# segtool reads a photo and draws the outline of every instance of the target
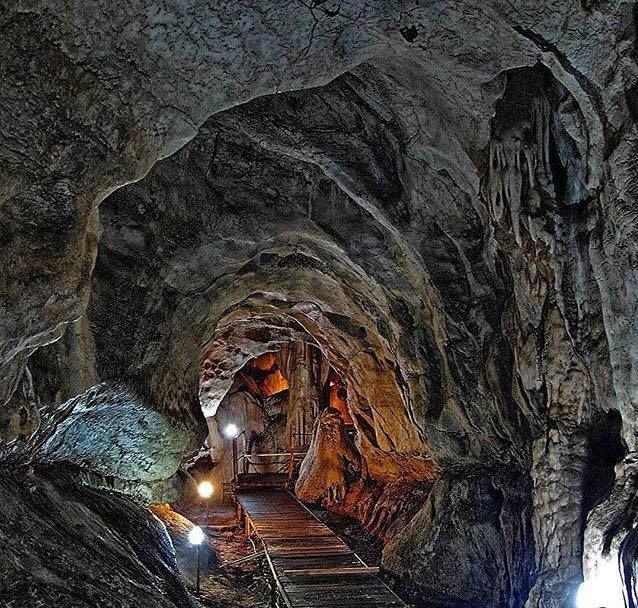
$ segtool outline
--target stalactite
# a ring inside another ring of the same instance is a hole
[[[527,233],[534,234],[533,221],[529,218],[530,204],[529,197],[534,197],[532,191],[535,185],[551,186],[552,175],[550,165],[550,132],[551,108],[545,96],[533,100],[529,121],[512,127],[501,135],[497,140],[491,140],[489,154],[490,159],[488,172],[483,184],[482,191],[493,219],[504,228],[511,231],[518,246],[522,246],[521,222],[525,222]]]

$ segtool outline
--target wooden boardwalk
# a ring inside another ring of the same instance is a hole
[[[356,554],[326,526],[322,523],[290,493],[282,490],[247,490],[238,493],[238,499],[247,523],[262,541],[283,604],[289,608],[358,608],[407,607],[377,576],[378,568],[368,568]]]

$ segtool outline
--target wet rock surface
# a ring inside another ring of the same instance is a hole
[[[32,608],[48,605],[78,608],[139,606],[143,607],[194,608],[197,604],[192,600],[179,575],[174,549],[163,525],[144,507],[121,495],[103,492],[77,485],[74,471],[55,467],[34,471],[1,472],[0,485],[0,605],[7,608]]]
[[[79,464],[91,472],[128,481],[154,482],[168,479],[176,472],[181,462],[183,454],[193,448],[191,436],[186,429],[181,429],[152,408],[136,393],[120,386],[99,385],[72,400],[52,409],[41,433],[35,440],[39,444],[33,456],[37,461],[50,463],[61,462]]]

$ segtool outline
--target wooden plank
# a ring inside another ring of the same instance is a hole
[[[330,605],[336,602],[342,603],[353,602],[385,602],[396,601],[396,595],[394,598],[388,594],[382,594],[360,588],[341,588],[333,586],[331,588],[315,592],[309,587],[293,592],[287,589],[285,591],[291,606],[295,607],[306,603],[316,607]]]
[[[271,539],[284,538],[286,537],[286,531],[278,532],[268,532],[258,531],[260,537],[267,540]],[[306,537],[326,537],[330,536],[323,531],[317,531],[312,533],[308,533]],[[294,537],[301,538],[301,536],[297,535]]]
[[[294,549],[271,549],[269,552],[273,558],[283,557],[290,558],[308,558],[308,550],[304,550],[300,548],[296,548]],[[312,548],[312,554],[317,557],[328,558],[338,556],[349,555],[350,552],[346,549],[338,547],[334,548],[327,547],[327,548]]]
[[[289,538],[273,539],[268,541],[269,548],[273,550],[286,549],[303,549],[308,552],[316,550],[341,548],[351,552],[352,551],[346,544],[336,537],[331,537],[296,538]]]
[[[341,555],[325,559],[324,555],[308,558],[290,558],[272,557],[273,564],[279,571],[290,570],[298,570],[306,568],[344,568],[348,567],[352,568],[361,567],[361,563],[352,555]]]
[[[346,546],[336,544],[324,543],[318,543],[308,542],[306,547],[297,543],[291,544],[285,544],[278,542],[285,539],[270,539],[267,543],[270,552],[274,555],[278,553],[285,554],[291,554],[300,553],[302,557],[311,554],[339,554],[343,553],[350,554],[351,550]],[[308,541],[313,541],[330,540],[330,537],[311,537]]]
[[[398,599],[391,599],[371,600],[351,602],[344,603],[342,599],[337,599],[333,600],[328,600],[322,604],[321,608],[393,608],[395,607],[406,608],[406,604]],[[293,608],[317,608],[317,604],[310,604],[302,602],[300,603],[295,603]]]
[[[336,578],[330,581],[326,580],[313,579],[306,582],[295,579],[285,583],[286,588],[289,593],[298,593],[307,589],[308,591],[316,594],[327,593],[333,593],[339,589],[345,589],[352,592],[384,596],[388,594],[394,595],[381,581],[378,577],[372,576],[370,581],[359,578],[350,579]]]
[[[367,576],[379,574],[379,567],[365,567],[353,567],[331,568],[318,568],[292,569],[284,570],[283,574],[287,576]]]
[[[406,608],[405,604],[378,578],[379,569],[369,567],[337,536],[289,493],[282,490],[251,490],[241,490],[236,497],[247,515],[248,523],[262,541],[267,559],[281,597],[288,608]]]

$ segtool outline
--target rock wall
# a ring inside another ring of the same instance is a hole
[[[0,547],[0,605],[7,608],[33,608],[47,604],[88,608],[97,605],[113,608],[138,606],[142,607],[183,608],[195,606],[178,574],[175,552],[163,524],[147,510],[121,495],[110,494],[79,486],[74,482],[75,472],[59,468],[47,468],[8,474],[4,470],[0,478],[0,536],[3,540]]]

